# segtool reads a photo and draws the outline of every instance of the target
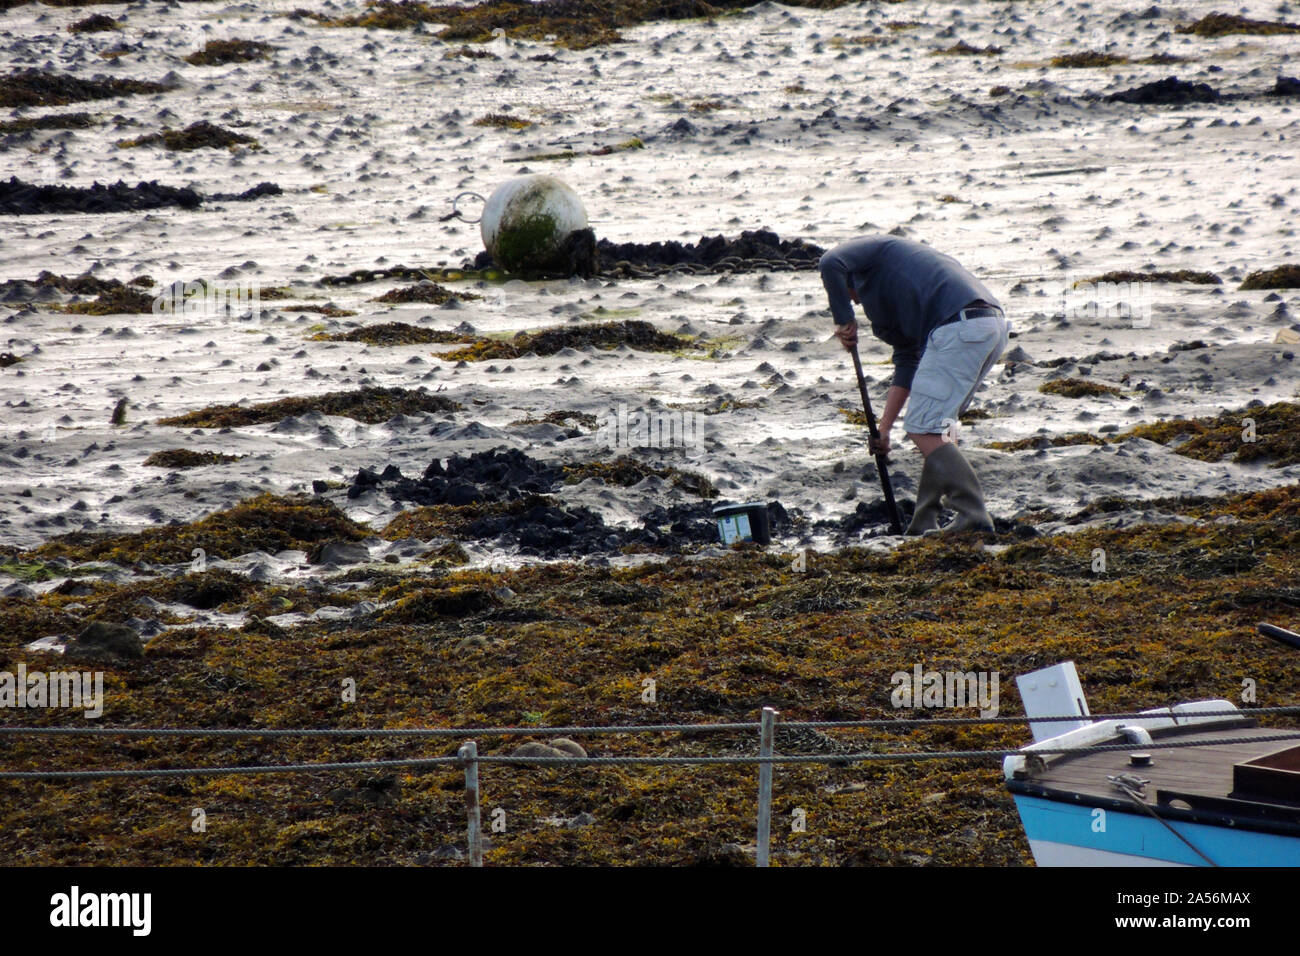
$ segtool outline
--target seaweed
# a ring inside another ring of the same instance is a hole
[[[400,414],[412,415],[427,412],[446,412],[460,409],[460,404],[422,389],[412,390],[397,388],[368,387],[350,391],[337,391],[314,396],[290,398],[246,406],[236,404],[208,407],[197,411],[158,420],[159,425],[205,428],[237,427],[275,422],[291,416],[299,416],[311,412],[347,417],[369,424],[380,423]]]
[[[1077,378],[1062,378],[1046,382],[1038,388],[1041,393],[1059,395],[1071,398],[1113,396],[1118,396],[1123,394],[1121,390],[1113,386]]]
[[[572,326],[551,327],[534,332],[518,332],[512,340],[480,339],[462,348],[437,354],[444,361],[477,361],[518,358],[530,352],[540,356],[552,355],[567,347],[577,349],[591,347],[607,350],[625,346],[642,351],[674,352],[700,347],[689,339],[660,332],[648,322],[637,320]]]
[[[425,280],[410,286],[391,290],[371,301],[397,304],[404,303],[419,303],[444,304],[452,300],[465,301],[480,300],[482,296],[474,293],[451,290],[431,280]]]
[[[1055,56],[1049,62],[1052,67],[1065,68],[1096,68],[1123,64],[1129,62],[1128,57],[1090,50]]]
[[[611,461],[595,461],[564,467],[565,483],[574,484],[594,477],[608,484],[630,487],[651,476],[667,480],[672,486],[684,489],[702,498],[709,499],[717,497],[718,491],[707,477],[696,472],[686,471],[670,466],[657,467],[626,456],[621,456]]]
[[[1291,23],[1283,21],[1267,21],[1252,19],[1233,14],[1213,12],[1191,23],[1178,26],[1175,32],[1182,34],[1193,34],[1201,37],[1212,38],[1235,34],[1252,35],[1274,35],[1300,33],[1300,23]]]
[[[247,456],[208,451],[198,452],[188,449],[167,449],[152,453],[143,462],[143,466],[173,469],[184,469],[230,463]]]
[[[0,121],[0,135],[35,130],[60,129],[82,129],[92,127],[96,122],[90,114],[81,112],[76,113],[50,114],[39,117],[29,117],[4,121]]]
[[[196,51],[186,57],[185,61],[192,65],[222,65],[234,62],[250,62],[265,59],[268,54],[278,48],[265,42],[237,39],[207,41],[202,50]]]
[[[93,301],[72,303],[54,307],[59,311],[75,314],[95,315],[144,314],[153,312],[155,296],[141,292],[134,288],[119,284],[117,287],[99,294]]]
[[[231,131],[207,121],[198,121],[180,130],[165,128],[158,132],[135,138],[119,140],[116,145],[120,148],[134,148],[157,145],[172,151],[185,151],[203,148],[232,149],[243,146],[260,150],[260,145],[255,138]]]
[[[1075,285],[1102,283],[1154,282],[1159,283],[1184,283],[1208,285],[1222,284],[1222,279],[1213,272],[1185,270],[1141,272],[1129,270],[1113,270],[1089,279],[1078,281]]]
[[[34,69],[29,69],[0,76],[0,107],[22,107],[55,105],[132,95],[170,92],[176,87],[154,82],[116,78],[87,80],[68,75]]]
[[[971,56],[995,56],[1004,53],[1003,47],[992,45],[982,48],[976,47],[963,40],[959,41],[950,47],[942,49],[934,49],[930,55]]]
[[[12,352],[0,352],[0,369],[6,368],[19,363],[23,360]]]
[[[1286,264],[1269,269],[1259,270],[1249,273],[1239,288],[1242,291],[1289,288],[1300,288],[1300,265],[1292,264]]]
[[[392,346],[422,344],[462,344],[477,341],[476,337],[468,334],[424,328],[401,322],[389,322],[369,325],[345,332],[331,334],[319,333],[313,336],[313,340],[359,342],[377,346]]]
[[[1230,455],[1234,462],[1268,461],[1275,468],[1300,463],[1300,404],[1279,402],[1268,406],[1252,407],[1227,412],[1212,418],[1170,420],[1132,428],[1125,436],[1141,437],[1167,445],[1184,436],[1191,436],[1174,449],[1178,454],[1204,461],[1217,462]],[[1247,418],[1254,424],[1248,427]]]
[[[43,559],[62,557],[77,561],[107,560],[123,564],[191,562],[195,549],[201,549],[209,558],[233,557],[255,551],[310,550],[314,544],[324,541],[357,541],[370,536],[369,530],[348,518],[333,504],[308,496],[278,496],[266,493],[188,524],[146,529],[135,533],[75,532],[57,537],[30,552]]]
[[[70,24],[67,28],[70,33],[83,33],[115,31],[120,29],[120,23],[112,17],[102,14],[94,14]]]
[[[489,113],[475,120],[472,125],[502,129],[521,130],[535,125],[533,121],[505,113]]]

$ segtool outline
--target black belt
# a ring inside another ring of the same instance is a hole
[[[936,327],[940,327],[967,319],[989,316],[1002,316],[1003,312],[1000,308],[980,305],[982,306],[971,306],[963,309],[941,321]]]

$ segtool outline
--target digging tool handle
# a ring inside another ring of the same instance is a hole
[[[888,473],[886,455],[876,452],[875,457],[884,495],[888,508],[892,533],[901,535],[903,531],[900,514],[894,496]],[[866,382],[857,348],[855,344],[851,350],[857,381],[870,435],[873,441],[878,441],[880,436],[877,424],[868,395]]]

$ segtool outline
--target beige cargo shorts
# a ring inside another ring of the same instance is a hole
[[[941,434],[954,424],[970,404],[979,385],[1007,348],[1010,329],[1004,313],[990,314],[986,306],[966,311],[985,313],[961,318],[936,328],[931,333],[914,376],[904,420],[905,432],[912,434]]]

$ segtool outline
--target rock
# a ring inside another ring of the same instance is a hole
[[[534,742],[530,742],[519,745],[509,756],[516,757],[549,758],[570,756],[571,755],[554,747]]]
[[[143,658],[143,647],[137,633],[127,626],[94,620],[66,644],[66,652],[69,656],[93,660],[113,661],[118,660],[135,660]]]
[[[555,738],[547,742],[550,747],[561,753],[575,757],[584,758],[588,756],[584,748],[574,741],[568,738]]]
[[[575,828],[592,825],[597,822],[596,818],[592,814],[585,812],[582,812],[567,820],[565,824],[566,828]]]
[[[309,562],[313,564],[333,564],[341,566],[364,562],[369,559],[369,549],[366,545],[355,542],[328,542],[314,548],[308,558]]]

